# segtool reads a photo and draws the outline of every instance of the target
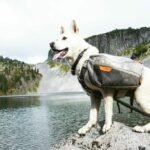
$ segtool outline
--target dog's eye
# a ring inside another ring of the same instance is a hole
[[[63,37],[62,40],[66,40],[67,38],[68,37]]]

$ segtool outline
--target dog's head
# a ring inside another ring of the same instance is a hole
[[[76,22],[73,20],[71,23],[71,28],[68,30],[67,30],[63,27],[61,27],[61,33],[59,37],[56,41],[50,43],[51,50],[52,49],[55,53],[55,54],[53,58],[54,60],[57,59],[65,58],[68,59],[72,59],[73,61],[74,57],[74,56],[78,55],[79,52],[78,52],[81,47],[82,46],[84,42],[82,41],[84,41],[79,35],[79,28],[77,26]]]

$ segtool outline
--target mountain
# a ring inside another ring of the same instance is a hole
[[[9,58],[5,58],[1,56],[0,57],[0,95],[7,95],[26,94],[29,92],[36,92],[39,85],[40,80],[42,76],[39,72],[39,70],[35,68],[35,66],[27,64],[23,62],[17,60],[13,60]]]
[[[143,28],[137,29],[127,28],[129,29],[120,29],[122,30],[117,29],[110,32],[109,32],[102,34],[92,36],[85,39],[87,42],[95,46],[99,49],[100,53],[106,53],[115,55],[119,55],[123,50],[132,47],[134,47],[142,43],[149,42],[150,42],[150,28],[144,27]]]

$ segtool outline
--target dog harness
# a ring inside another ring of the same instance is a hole
[[[141,81],[141,77],[143,68],[143,64],[139,63],[127,58],[115,56],[113,56],[106,54],[98,54],[100,55],[95,55],[90,57],[84,64],[78,77],[78,79],[83,88],[87,93],[88,94],[93,94],[97,96],[102,96],[100,92],[95,90],[90,89],[86,84],[85,80],[90,82],[93,85],[100,88],[110,88],[115,89],[114,99],[117,103],[118,108],[120,113],[120,108],[119,103],[129,108],[130,108],[131,112],[133,110],[142,114],[142,115],[150,117],[150,115],[145,113],[142,111],[133,106],[134,92],[136,88],[140,85]],[[117,94],[120,89],[124,89],[128,91],[128,95],[130,98],[130,105],[122,101],[117,98]],[[84,53],[87,49],[85,49],[80,53],[75,62],[72,66],[71,71],[72,74],[75,75],[76,67],[78,64]]]
[[[71,68],[71,71],[72,75],[75,75],[76,68],[78,64],[84,53],[87,49],[84,49],[78,56]]]
[[[84,63],[79,76],[78,77],[79,82],[84,86],[82,87],[87,87],[85,80],[91,84],[97,87],[102,88],[124,89],[135,89],[140,85],[142,72],[143,70],[143,64],[136,62],[128,58],[121,57],[109,55],[107,54],[97,54],[99,55],[94,55],[92,56]],[[84,53],[87,49],[84,49],[79,55],[75,62],[72,66],[71,71],[73,75],[75,75],[76,67],[82,57]]]

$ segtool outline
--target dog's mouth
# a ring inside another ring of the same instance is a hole
[[[53,60],[60,59],[64,57],[67,53],[68,52],[68,48],[65,48],[61,50],[56,49],[52,49],[55,53],[53,57]]]

